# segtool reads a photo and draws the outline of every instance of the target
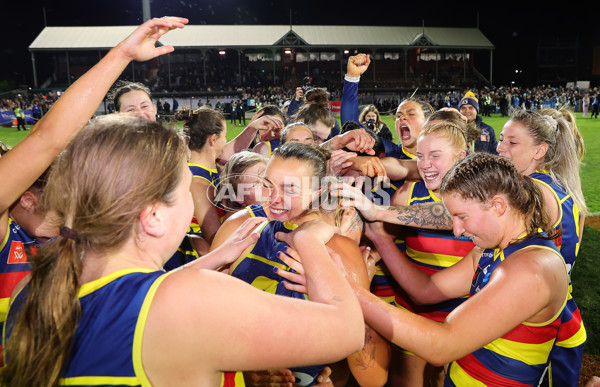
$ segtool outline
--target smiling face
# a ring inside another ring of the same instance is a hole
[[[460,113],[464,115],[467,119],[468,122],[470,123],[475,121],[477,117],[477,112],[476,108],[472,105],[468,104],[465,104],[460,107]]]
[[[491,205],[487,205],[478,201],[465,199],[457,193],[449,193],[443,195],[442,199],[445,207],[452,216],[453,220],[453,231],[456,236],[462,236],[472,238],[473,243],[480,248],[491,249],[498,247],[502,242],[501,229]]]
[[[307,211],[316,193],[312,188],[312,181],[314,173],[311,167],[304,162],[292,158],[284,159],[280,157],[273,157],[267,166],[265,173],[265,180],[270,183],[270,188],[271,192],[268,203],[264,203],[265,212],[267,213],[268,218],[285,222],[299,218]]]
[[[429,134],[419,138],[417,146],[417,167],[422,178],[427,188],[435,193],[439,192],[442,179],[445,175],[459,158],[464,157],[465,153],[464,150],[455,150],[451,143],[446,137],[435,134]]]
[[[517,121],[509,120],[505,125],[501,133],[497,148],[498,154],[502,157],[509,159],[520,173],[524,175],[529,175],[534,172],[543,160],[547,146],[540,144],[536,145],[533,138],[530,136],[528,128],[523,124]]]
[[[402,143],[403,147],[410,148],[414,148],[416,145],[417,139],[425,121],[425,116],[421,106],[418,102],[412,101],[405,101],[400,104],[396,112],[395,129]]]
[[[142,90],[132,90],[120,96],[119,100],[120,102],[119,112],[131,114],[141,117],[153,122],[156,121],[156,109],[147,93]]]

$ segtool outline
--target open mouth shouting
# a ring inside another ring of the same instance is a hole
[[[412,135],[410,129],[407,125],[401,125],[399,128],[399,133],[400,139],[404,142],[411,139]]]

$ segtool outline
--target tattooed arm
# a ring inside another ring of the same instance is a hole
[[[413,227],[440,230],[452,230],[452,217],[447,211],[442,202],[433,202],[410,206],[395,206],[379,209],[378,219],[384,222]]]
[[[364,218],[368,221],[381,221],[387,223],[397,224],[412,227],[441,230],[452,230],[452,218],[444,206],[442,202],[434,202],[410,206],[380,206],[376,205],[362,193],[360,189],[344,183],[340,183],[331,186],[332,195],[342,198],[341,206],[346,207],[354,207],[360,211]],[[392,199],[392,204],[407,203],[406,195],[408,191],[408,184],[403,184],[394,195]]]

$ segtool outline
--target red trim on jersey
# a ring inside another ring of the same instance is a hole
[[[581,329],[581,324],[582,320],[579,308],[572,312],[572,318],[567,322],[563,322],[560,326],[559,332],[558,334],[557,341],[563,341],[572,337]]]
[[[235,387],[235,380],[236,372],[224,372],[224,376],[223,380],[224,380],[222,387]]]
[[[481,381],[485,380],[486,384],[498,386],[513,386],[518,387],[527,385],[512,379],[506,378],[499,375],[490,370],[481,363],[472,353],[456,361],[465,372],[475,379]]]
[[[31,272],[29,271],[21,271],[23,272],[18,272],[0,273],[0,298],[8,298],[11,296],[12,292],[15,287],[19,282],[23,278]]]
[[[450,238],[435,237],[431,237],[423,235],[412,235],[407,233],[405,237],[405,244],[408,248],[429,254],[436,254],[456,256],[461,258],[465,256],[473,249],[474,245],[472,241],[466,240],[463,241]]]

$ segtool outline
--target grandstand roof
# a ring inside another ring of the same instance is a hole
[[[172,45],[177,48],[267,48],[272,47],[357,48],[361,47],[376,48],[405,48],[426,47],[494,50],[494,46],[478,28],[414,27],[368,26],[256,25],[189,25],[182,29],[173,31],[163,36],[160,41],[163,45]],[[90,27],[45,27],[29,47],[29,51],[107,50],[115,46],[138,26],[92,26]]]

